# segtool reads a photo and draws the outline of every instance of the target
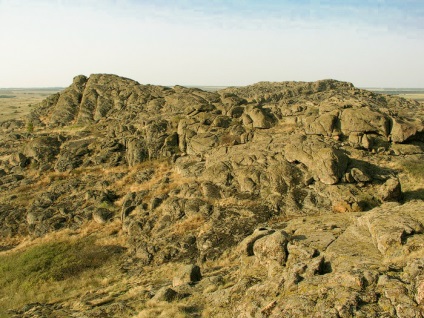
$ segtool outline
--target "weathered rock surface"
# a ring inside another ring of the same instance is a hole
[[[25,318],[37,313],[47,315],[119,316],[119,308],[136,306],[146,316],[166,315],[167,306],[184,307],[186,316],[238,317],[423,317],[424,291],[424,222],[423,187],[419,163],[424,159],[424,110],[420,103],[358,89],[351,84],[337,81],[263,83],[211,92],[193,88],[144,85],[114,75],[96,74],[89,77],[77,76],[70,87],[40,103],[28,118],[34,125],[33,133],[24,132],[22,126],[3,124],[0,131],[0,239],[13,242],[25,237],[39,237],[63,229],[81,229],[92,221],[102,229],[120,219],[120,232],[128,249],[123,267],[124,280],[149,290],[139,295],[123,287],[116,298],[101,296],[80,308],[69,301],[59,304],[34,304],[15,312]],[[165,268],[174,268],[156,280],[146,274]],[[153,313],[152,304],[160,303]]]

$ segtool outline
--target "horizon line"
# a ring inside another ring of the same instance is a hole
[[[255,84],[255,83],[244,85],[207,85],[185,84],[177,84],[171,85],[153,84],[149,83],[147,84],[139,83],[142,85],[150,85],[168,87],[181,86],[190,88],[213,87],[227,88],[232,87],[242,87],[249,86]],[[354,86],[359,89],[376,90],[424,90],[424,87],[410,87],[398,86],[400,87],[392,86],[386,86],[388,87],[380,86]],[[18,87],[0,87],[0,90],[32,90],[30,89],[39,90],[59,90],[64,89],[70,86],[70,85],[66,86],[40,86]],[[283,82],[290,82],[292,81],[276,81],[278,82],[273,81],[274,83]],[[259,81],[258,83],[263,81]],[[294,82],[298,81],[293,81]]]

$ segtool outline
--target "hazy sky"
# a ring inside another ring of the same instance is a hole
[[[143,83],[167,85],[244,85],[262,81],[311,81],[327,78],[349,81],[360,87],[424,87],[424,0],[418,0],[250,0],[218,1],[178,0],[174,1],[96,0],[0,0],[0,87],[27,87],[68,86],[76,74],[112,73],[131,78]]]

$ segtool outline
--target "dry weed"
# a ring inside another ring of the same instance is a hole
[[[199,229],[205,224],[205,220],[203,216],[201,215],[194,215],[185,219],[178,223],[173,226],[173,232],[171,233],[178,235],[182,235],[191,231]]]

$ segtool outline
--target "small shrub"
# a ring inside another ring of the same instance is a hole
[[[34,125],[32,121],[29,121],[27,124],[27,132],[29,133],[33,133],[34,129]]]

